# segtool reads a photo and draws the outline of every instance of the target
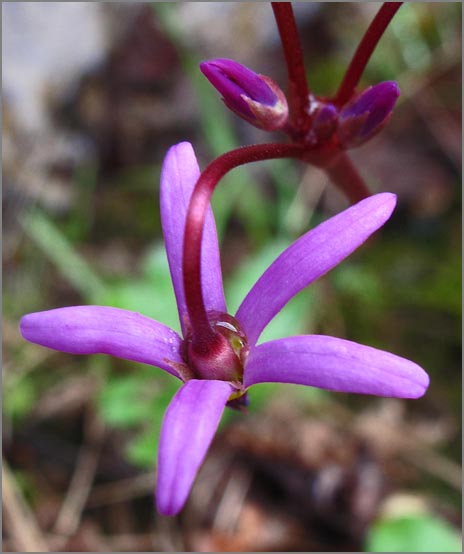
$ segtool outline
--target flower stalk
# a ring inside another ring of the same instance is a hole
[[[215,188],[222,177],[235,167],[253,162],[281,158],[301,158],[303,151],[303,146],[296,144],[280,144],[276,143],[245,146],[223,154],[210,163],[199,177],[192,194],[186,217],[183,248],[183,277],[186,303],[192,336],[192,346],[202,351],[204,343],[211,346],[221,341],[217,333],[212,329],[205,306],[202,292],[201,279],[201,248],[204,224],[208,207]]]
[[[308,121],[309,88],[307,82],[302,49],[301,46],[291,3],[289,2],[271,2],[282,45],[288,73],[288,100],[290,112],[290,125],[298,132],[303,134]]]
[[[363,179],[345,151],[340,153],[326,169],[327,174],[333,183],[337,185],[352,203],[356,203],[363,199],[368,197],[370,193]]]
[[[385,2],[381,7],[368,28],[352,58],[338,91],[333,100],[334,103],[341,106],[350,100],[370,58],[379,41],[392,19],[403,3],[404,2]]]

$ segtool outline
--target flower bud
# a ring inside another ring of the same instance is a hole
[[[284,126],[288,118],[288,107],[286,97],[276,83],[269,77],[257,74],[246,67],[230,59],[216,59],[200,63],[200,69],[210,82],[221,94],[225,104],[238,115],[257,127],[266,130],[275,130]]]
[[[342,108],[339,117],[339,123],[338,134],[341,145],[346,148],[350,148],[358,146],[369,140],[381,130],[387,123],[392,113],[393,108],[400,93],[397,83],[393,81],[387,81],[368,88]]]
[[[338,120],[338,110],[333,104],[325,103],[313,99],[312,102],[313,108],[310,113],[312,120],[311,127],[307,134],[306,139],[309,144],[321,144],[329,141],[337,128]]]

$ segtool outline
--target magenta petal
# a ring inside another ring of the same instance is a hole
[[[162,224],[168,260],[178,307],[181,326],[185,334],[185,317],[187,313],[185,301],[182,272],[182,259],[184,232],[187,211],[191,195],[200,173],[196,158],[191,143],[183,142],[170,148],[164,160],[161,175],[160,202]],[[211,208],[209,208],[205,223],[202,244],[202,286],[205,305],[206,309],[225,312],[226,308],[223,289],[219,249],[215,224]]]
[[[429,384],[429,377],[423,369],[413,362],[390,353],[349,341],[327,336],[310,335],[292,337],[264,343],[252,349],[246,363],[244,385],[248,386],[263,382],[275,382],[301,384],[334,391],[367,394],[389,397],[410,398],[418,398],[424,394]]]
[[[175,515],[181,510],[188,496],[194,480],[215,433],[226,403],[233,390],[230,384],[224,381],[210,380],[190,380],[176,393],[165,414],[162,425],[159,445],[156,500],[159,512],[165,515]]]
[[[20,327],[23,337],[29,341],[56,350],[73,354],[108,354],[116,357],[157,366],[176,376],[177,372],[170,366],[168,362],[183,363],[179,353],[181,339],[175,331],[156,321],[137,313],[115,308],[100,306],[75,306],[28,314],[21,319]]]
[[[247,334],[249,344],[254,345],[264,328],[293,296],[334,267],[364,242],[368,237],[388,220],[396,204],[396,195],[389,193],[382,193],[370,197],[362,201],[324,222],[301,237],[282,253],[264,273],[250,291],[238,309],[236,316]]]

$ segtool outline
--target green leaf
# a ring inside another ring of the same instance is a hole
[[[38,393],[32,379],[26,378],[25,379],[21,379],[13,386],[7,386],[7,394],[3,394],[4,407],[5,413],[9,415],[13,418],[20,418],[26,416],[35,405]]]
[[[170,327],[179,331],[180,327],[176,303],[164,246],[158,244],[148,251],[141,263],[143,275],[141,279],[126,279],[108,284],[105,291],[99,299],[99,303],[137,312],[157,320]]]
[[[332,281],[336,288],[344,294],[348,294],[357,298],[366,304],[375,305],[381,304],[384,300],[384,296],[382,293],[382,284],[380,279],[374,268],[366,267],[364,265],[351,262],[347,260],[332,271],[331,277]]]
[[[90,266],[85,259],[78,254],[74,246],[54,224],[43,214],[40,211],[28,212],[20,221],[24,230],[31,240],[35,242],[48,258],[58,269],[61,273],[78,292],[89,302],[103,294],[104,284]]]
[[[250,410],[254,412],[264,410],[267,408],[271,399],[276,398],[285,399],[288,403],[292,405],[296,402],[302,406],[313,404],[320,402],[329,394],[327,391],[313,387],[305,387],[292,384],[278,383],[260,383],[255,385],[249,390]]]
[[[367,539],[365,551],[376,552],[462,552],[462,544],[460,535],[457,530],[445,521],[435,516],[424,514],[399,517],[381,520],[374,524],[370,531]]]
[[[128,461],[142,467],[153,467],[156,456],[160,429],[164,414],[172,398],[179,387],[179,381],[155,368],[147,367],[133,374],[109,378],[99,397],[99,406],[102,418],[110,425],[121,428],[132,428],[136,433],[126,447],[126,454]]]
[[[150,407],[150,416],[142,430],[127,444],[125,452],[128,461],[143,468],[152,468],[156,462],[158,450],[160,432],[164,414],[171,400],[178,388],[178,382],[172,379],[164,381],[164,386],[159,390]]]
[[[119,427],[130,427],[136,424],[144,422],[151,418],[152,408],[152,400],[156,390],[156,384],[151,385],[146,379],[138,375],[130,375],[111,379],[102,391],[100,397],[100,407],[102,416],[105,421],[111,425]]]
[[[226,284],[225,290],[230,314],[234,313],[253,285],[256,281],[288,244],[283,241],[275,241],[270,244],[253,257],[248,260],[240,267]],[[311,289],[307,289],[296,296],[282,309],[266,328],[258,342],[263,342],[308,332],[311,326],[312,318],[311,309],[314,303],[314,296]]]
[[[153,468],[156,462],[159,442],[159,437],[161,424],[161,420],[158,422],[152,423],[147,430],[136,435],[127,445],[125,449],[125,454],[129,462],[144,469],[149,469]]]

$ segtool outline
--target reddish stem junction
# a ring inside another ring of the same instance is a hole
[[[351,201],[356,202],[369,195],[369,191],[347,155],[333,142],[321,145],[308,145],[305,136],[311,124],[309,88],[307,82],[303,56],[292,8],[291,2],[273,2],[272,5],[281,40],[288,73],[288,98],[290,113],[288,126],[285,130],[292,140],[292,144],[265,144],[245,146],[224,154],[209,164],[201,175],[194,189],[187,212],[183,251],[183,276],[186,302],[190,327],[189,347],[191,356],[201,360],[202,364],[227,358],[231,349],[224,345],[224,336],[213,327],[205,308],[201,284],[201,244],[205,219],[214,189],[222,177],[233,168],[252,162],[280,158],[297,158],[324,168],[332,179],[345,193]],[[363,37],[350,63],[336,95],[328,101],[340,107],[349,101],[378,42],[402,2],[386,2],[382,6]]]

